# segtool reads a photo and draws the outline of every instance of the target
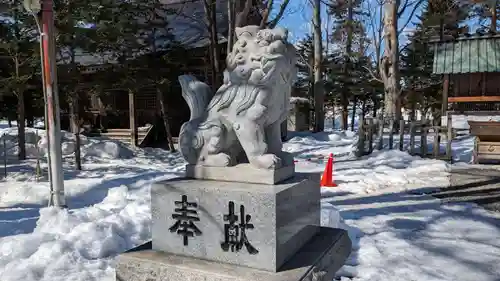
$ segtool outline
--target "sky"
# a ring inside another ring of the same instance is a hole
[[[311,32],[311,21],[312,15],[311,0],[291,0],[283,18],[278,24],[289,29],[291,42],[295,42],[305,37],[306,34]],[[416,20],[416,15],[420,14],[421,10],[420,6],[414,14],[405,30],[400,37],[401,43],[404,43],[408,34],[413,30],[414,26],[413,22]],[[409,7],[399,21],[400,26],[405,24],[410,16],[411,10]],[[327,7],[324,3],[322,6],[322,21],[323,31],[326,27],[326,13]],[[277,1],[275,11],[279,9],[279,6],[283,0]],[[369,0],[374,7],[376,5],[375,0]],[[376,18],[381,16],[377,13]],[[368,30],[369,36],[372,31]],[[321,2],[326,2],[326,0]],[[366,6],[362,8],[366,8]]]
[[[312,15],[311,0],[291,0],[282,19],[278,24],[289,29],[290,37],[291,42],[295,42],[305,37],[306,34],[311,32],[311,23]],[[407,40],[407,36],[414,30],[417,17],[421,12],[424,5],[420,5],[412,16],[411,13],[412,7],[408,8],[399,20],[399,26],[404,26],[410,17],[410,21],[400,36],[400,44],[405,45]],[[322,20],[323,30],[325,30],[326,24],[326,11],[327,7],[324,3],[322,6]],[[479,26],[476,20],[470,20],[466,23],[471,27],[471,31],[475,31]],[[282,4],[283,0],[275,1],[275,8],[273,9],[275,12],[279,10],[279,6]],[[372,6],[376,6],[376,0],[366,0],[365,3],[368,1],[372,3]],[[368,30],[369,37],[372,31]],[[330,0],[322,0],[322,3],[328,1]],[[366,4],[363,10],[367,10]],[[381,16],[377,13],[377,17]]]

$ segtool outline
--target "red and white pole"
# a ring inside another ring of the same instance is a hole
[[[47,129],[49,161],[49,168],[51,187],[52,187],[50,201],[55,206],[62,207],[66,207],[64,191],[64,178],[62,164],[62,156],[60,126],[60,114],[57,81],[56,55],[54,29],[54,21],[53,0],[42,0],[41,18],[42,16],[41,30],[43,34],[42,39],[42,64],[44,76],[44,86],[46,107]]]

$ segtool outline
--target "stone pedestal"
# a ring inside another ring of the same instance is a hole
[[[275,272],[318,232],[320,221],[320,193],[318,176],[313,174],[297,174],[292,178],[274,185],[189,179],[175,179],[153,185],[151,190],[153,223],[152,230],[152,244],[153,250],[179,255],[260,269]],[[191,218],[184,229],[178,222],[182,215],[181,209],[183,204],[190,210],[187,214]],[[235,232],[237,241],[231,244],[231,232]]]
[[[332,281],[336,273],[344,263],[351,251],[351,242],[345,230],[321,227],[317,233],[287,262],[276,273],[272,272],[188,257],[159,252],[151,249],[151,242],[118,256],[116,281],[251,281]]]
[[[297,173],[293,177],[275,184],[265,184],[184,178],[180,178],[154,184],[151,190],[152,224],[152,242],[118,256],[116,275],[118,281],[332,281],[335,273],[344,263],[351,251],[351,242],[345,230],[320,227],[320,198],[319,175]]]
[[[186,178],[207,180],[226,181],[247,183],[268,184],[272,185],[293,177],[295,173],[295,167],[293,162],[290,164],[277,169],[258,169],[246,163],[230,167],[215,167],[199,165],[186,165]]]

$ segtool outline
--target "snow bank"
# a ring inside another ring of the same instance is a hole
[[[341,163],[337,164],[336,168],[338,172],[336,177],[341,183],[341,187],[347,191],[357,193],[371,193],[390,188],[400,190],[407,190],[412,188],[433,187],[440,187],[447,186],[449,181],[449,164],[443,161],[410,156],[408,153],[397,150],[389,151],[375,151],[370,157],[366,157],[361,161]],[[429,178],[433,178],[433,182],[429,182]]]
[[[0,280],[5,281],[24,280],[57,281],[76,280],[86,281],[97,280],[114,280],[113,261],[112,257],[135,246],[140,244],[149,239],[151,217],[149,207],[149,189],[145,188],[131,193],[125,185],[108,190],[108,195],[102,202],[90,207],[71,211],[52,208],[44,208],[40,210],[40,217],[33,233],[2,238],[0,245]]]
[[[283,150],[288,152],[299,158],[307,158],[317,156],[328,156],[331,152],[336,156],[351,154],[357,140],[356,139],[356,134],[350,131],[344,132],[325,132],[312,134],[305,132],[304,133],[298,132],[292,133],[291,138],[288,142],[284,143],[284,147]]]
[[[467,281],[483,280],[496,281],[500,275],[498,264],[500,260],[500,242],[497,238],[500,234],[500,217],[471,204],[441,204],[437,199],[425,196],[419,197],[412,197],[407,194],[397,194],[387,193],[374,196],[353,197],[346,199],[341,196],[332,199],[330,203],[341,207],[345,221],[351,228],[363,232],[354,240],[356,246],[346,264],[337,274],[342,280],[377,281],[419,280],[440,281],[452,281],[456,280]]]
[[[134,154],[134,152],[124,145],[116,141],[102,141],[100,142],[93,143],[83,148],[83,153],[84,157],[94,157],[108,159],[124,159],[131,158]]]
[[[500,121],[500,115],[485,116],[463,115],[452,115],[452,127],[458,129],[468,129],[470,128],[468,123],[469,119],[471,121]],[[447,117],[442,117],[442,124],[445,125],[447,124]]]
[[[83,135],[80,135],[81,152],[84,157],[96,157],[106,159],[125,159],[133,156],[134,152],[125,145],[117,141],[102,140],[89,138]],[[48,140],[45,130],[26,128],[25,132],[26,140],[26,152],[27,158],[36,158],[45,157],[48,151]],[[7,151],[7,156],[14,159],[19,154],[18,141],[18,131],[16,127],[0,129],[0,154],[3,154],[3,138],[5,140]],[[75,153],[76,146],[76,135],[65,131],[61,131],[61,146],[63,156],[69,156]]]
[[[423,159],[398,150],[386,150],[382,151],[375,151],[371,155],[358,159],[349,156],[335,158],[333,175],[335,180],[338,185],[337,190],[354,194],[364,194],[378,192],[385,189],[398,190],[409,190],[414,188],[431,187],[440,187],[447,186],[449,182],[449,164],[441,160],[427,159]],[[324,169],[325,161],[299,161],[296,165],[297,170],[307,172],[322,173]],[[328,148],[319,148],[326,157],[328,151],[335,153],[341,150],[337,147],[332,147]],[[307,152],[312,154],[315,152]],[[431,177],[433,181],[429,181]]]

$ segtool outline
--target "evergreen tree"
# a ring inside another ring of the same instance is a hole
[[[500,0],[471,0],[467,1],[463,0],[459,2],[463,4],[462,8],[468,9],[470,19],[475,20],[481,25],[480,30],[484,32],[488,31],[493,32],[498,32],[498,26],[500,22],[500,18],[497,16],[500,12]]]
[[[297,75],[297,79],[295,83],[295,88],[299,89],[303,92],[307,92],[312,99],[312,93],[309,93],[309,89],[311,88],[312,78],[312,69],[314,49],[313,42],[313,38],[311,34],[307,34],[306,36],[297,43],[297,50],[298,60],[297,64],[298,70]]]
[[[23,161],[26,157],[25,140],[25,126],[26,116],[25,95],[30,83],[39,75],[40,66],[40,62],[37,45],[37,33],[33,18],[24,9],[21,2],[11,2],[8,9],[2,13],[2,18],[0,18],[0,63],[3,75],[0,78],[0,93],[16,96],[17,102],[17,117],[18,131],[19,159]]]
[[[67,105],[62,107],[69,109],[69,117],[70,129],[75,136],[75,162],[77,170],[81,170],[80,141],[80,95],[85,89],[86,85],[83,80],[84,76],[82,71],[83,67],[79,62],[78,56],[85,54],[92,53],[94,50],[91,43],[96,36],[91,29],[85,28],[82,24],[90,20],[92,11],[89,11],[88,5],[88,1],[72,0],[58,0],[54,2],[55,12],[55,25],[58,35],[56,39],[56,49],[58,65],[57,73],[60,104]]]
[[[415,114],[415,110],[420,109],[423,113],[431,111],[437,118],[440,111],[442,103],[441,97],[442,93],[442,76],[432,74],[433,60],[433,50],[428,42],[432,37],[439,36],[442,38],[446,35],[456,34],[461,30],[460,25],[467,17],[467,12],[463,9],[453,0],[430,0],[423,8],[422,14],[417,17],[418,21],[415,32],[409,37],[410,44],[402,53],[401,61],[405,92],[405,100],[411,111],[410,115],[414,120]]]
[[[356,104],[359,99],[366,101],[365,97],[370,90],[366,82],[371,79],[366,79],[368,73],[365,68],[370,66],[370,62],[365,53],[370,42],[367,37],[363,21],[364,13],[361,6],[363,0],[332,0],[329,5],[329,13],[333,16],[334,22],[332,36],[332,43],[335,44],[336,51],[330,56],[332,61],[329,74],[334,89],[333,93],[340,93],[340,103],[342,107],[342,128],[347,130],[348,108],[351,99],[353,102],[353,119],[356,112]],[[332,55],[337,57],[332,58]]]

